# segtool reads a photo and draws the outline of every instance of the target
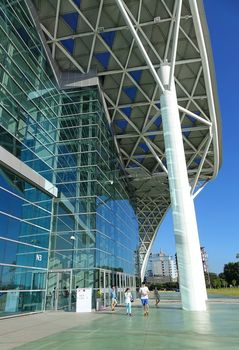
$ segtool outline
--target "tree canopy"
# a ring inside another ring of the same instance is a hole
[[[239,262],[229,262],[229,263],[224,265],[224,269],[223,273],[224,277],[228,284],[237,285],[239,285]],[[235,282],[236,280],[236,284]]]

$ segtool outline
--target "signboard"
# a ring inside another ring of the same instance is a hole
[[[36,261],[42,261],[42,254],[36,254]]]
[[[76,293],[76,312],[91,312],[92,310],[92,288],[77,288]]]

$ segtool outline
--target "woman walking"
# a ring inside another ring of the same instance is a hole
[[[131,309],[132,294],[131,293],[130,288],[127,288],[125,291],[125,302],[127,315],[132,316]]]

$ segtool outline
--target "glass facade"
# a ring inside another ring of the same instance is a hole
[[[130,189],[124,178],[114,146],[112,134],[103,110],[98,87],[90,87],[82,89],[61,90],[55,82],[38,35],[23,1],[1,1],[0,18],[0,145],[18,159],[54,185],[58,190],[58,197],[54,196],[2,164],[0,171],[0,315],[50,309],[73,309],[75,287],[93,287],[93,306],[95,306],[96,292],[101,289],[105,305],[109,302],[109,288],[112,283],[118,287],[119,298],[122,298],[122,291],[127,286],[135,287],[135,258],[138,242],[138,224],[133,205],[129,197]]]

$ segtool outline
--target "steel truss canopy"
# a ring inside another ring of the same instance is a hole
[[[90,75],[95,71],[100,82],[115,140],[123,166],[134,188],[137,210],[140,226],[140,252],[141,264],[146,260],[160,224],[170,206],[170,198],[161,113],[160,97],[163,87],[158,76],[158,71],[162,63],[168,62],[171,66],[171,77],[175,82],[189,181],[193,197],[204,187],[207,182],[216,176],[221,164],[221,149],[220,120],[212,56],[202,0],[44,0],[32,0],[37,13],[36,21],[43,31],[51,55],[60,71],[72,71]],[[126,21],[123,11],[127,14],[130,23]]]

